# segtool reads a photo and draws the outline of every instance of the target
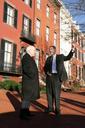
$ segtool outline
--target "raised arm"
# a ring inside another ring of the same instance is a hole
[[[64,61],[70,60],[75,52],[75,50],[74,45],[72,45],[72,49],[71,50],[67,56],[64,56]]]

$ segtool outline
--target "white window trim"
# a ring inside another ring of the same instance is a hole
[[[30,0],[24,0],[24,2],[26,5],[30,5]]]
[[[50,15],[50,8],[47,4],[46,9],[46,17],[49,17]]]
[[[37,0],[37,9],[40,9],[41,7],[41,0]]]
[[[46,30],[46,41],[50,41],[49,40],[50,29],[47,25]]]

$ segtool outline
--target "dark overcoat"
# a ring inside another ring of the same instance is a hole
[[[28,100],[30,97],[30,100],[35,100],[39,98],[40,97],[39,86],[38,70],[37,66],[35,62],[32,57],[28,54],[26,53],[23,57],[21,61],[22,63],[22,95],[23,93],[22,98],[25,98],[23,99]]]
[[[62,54],[56,55],[56,68],[59,78],[61,82],[64,81],[66,81],[68,79],[66,70],[64,66],[64,61],[70,60],[72,57],[74,52],[72,52],[72,49],[67,56],[65,56]],[[44,68],[45,74],[47,74],[47,72],[50,73],[52,73],[52,62],[53,56],[51,56],[47,58]]]

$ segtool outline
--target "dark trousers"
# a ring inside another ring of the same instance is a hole
[[[51,110],[53,109],[53,99],[55,102],[55,110],[60,110],[60,99],[61,85],[61,81],[60,83],[59,78],[57,74],[52,74],[51,76],[47,76],[46,79],[46,89],[47,97],[48,105],[48,109]]]

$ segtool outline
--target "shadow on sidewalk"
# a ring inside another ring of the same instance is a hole
[[[21,104],[21,102],[16,98],[19,97],[20,99],[20,95],[18,94],[13,94],[9,92],[6,93],[6,94],[14,108],[16,112],[18,111],[19,112]],[[37,101],[34,101],[31,103],[31,107],[32,105],[35,109],[40,110],[45,110],[47,108],[45,106],[41,104]]]
[[[85,96],[85,92],[78,92],[77,94],[84,96]]]
[[[85,124],[85,116],[73,115],[61,115],[61,117],[56,117],[55,115],[51,114],[49,114],[49,115],[43,112],[42,111],[45,107],[45,106],[37,102],[34,102],[32,103],[33,107],[38,108],[36,109],[40,111],[38,112],[39,111],[35,112],[31,112],[36,116],[30,117],[28,121],[20,120],[19,118],[19,114],[20,104],[21,104],[19,100],[18,101],[17,96],[9,92],[6,93],[6,94],[14,108],[15,108],[15,111],[14,112],[2,113],[0,115],[0,128],[20,128],[18,127],[23,128],[84,128]],[[41,109],[41,112],[40,110]]]
[[[20,110],[20,106],[21,104],[19,100],[17,99],[18,95],[17,93],[17,96],[11,93],[12,92],[7,92],[6,94],[14,108],[16,112]]]
[[[85,116],[71,115],[62,115],[61,118],[59,118],[54,115],[49,115],[42,112],[34,112],[32,113],[36,115],[30,118],[28,119],[30,120],[24,121],[25,120],[20,120],[18,116],[17,117],[17,112],[11,112],[9,113],[5,113],[0,115],[0,128],[20,128],[18,127],[23,128],[84,128],[85,124]]]
[[[79,101],[66,98],[61,98],[61,100],[70,104],[77,106],[81,108],[85,108],[85,103],[83,102],[79,102]]]

